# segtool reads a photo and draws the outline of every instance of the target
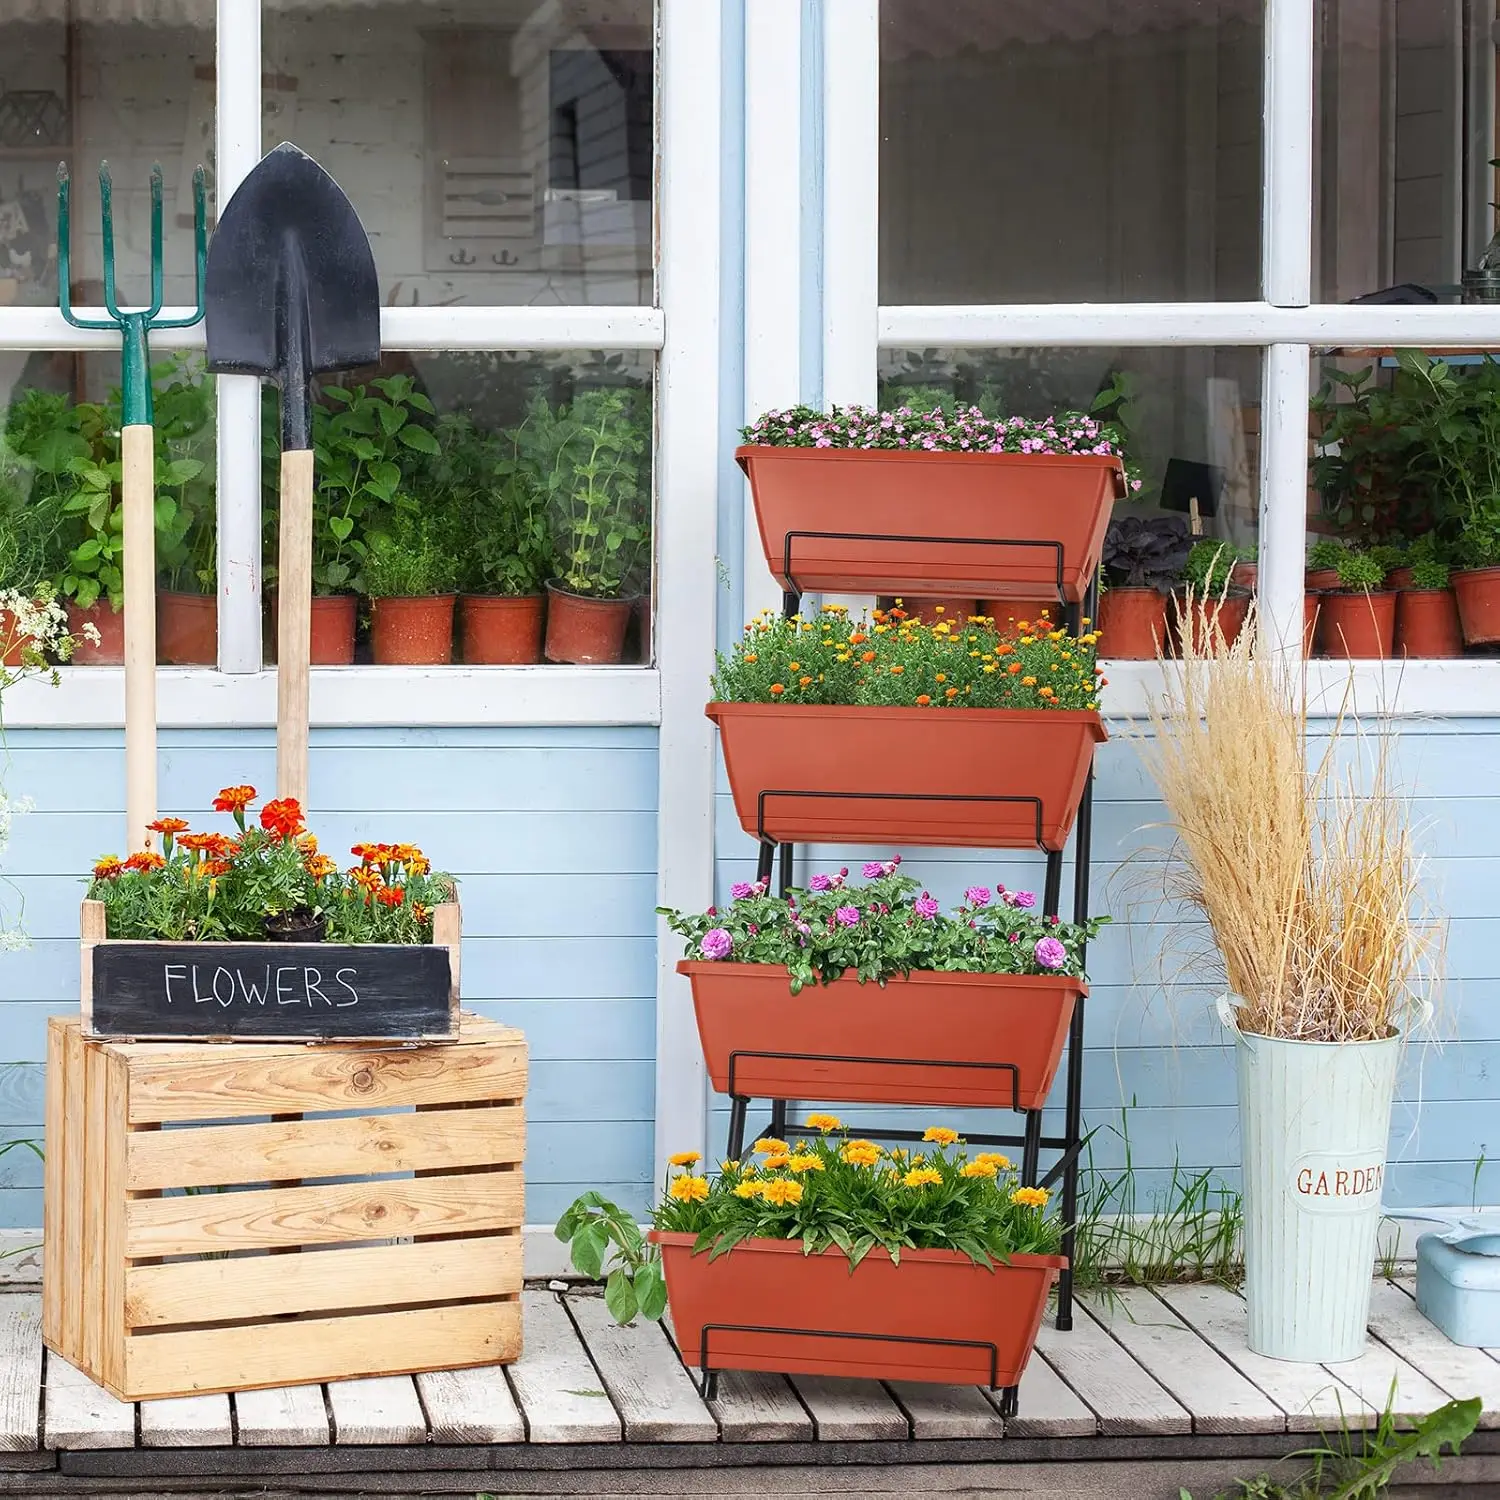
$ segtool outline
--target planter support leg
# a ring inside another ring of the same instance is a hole
[[[772,872],[776,851],[775,843],[761,841],[758,851],[757,880],[765,883],[768,887]]]
[[[1046,854],[1045,878],[1043,898],[1043,914],[1049,917],[1059,914],[1063,865],[1063,852],[1050,852]]]
[[[779,895],[785,900],[791,888],[793,872],[793,845],[789,843],[782,843],[780,848]]]
[[[1015,1418],[1018,1412],[1018,1386],[1009,1386],[1001,1389],[1000,1415],[1003,1421],[1007,1422]]]
[[[1021,1178],[1022,1186],[1035,1186],[1038,1178],[1042,1131],[1042,1113],[1040,1109],[1026,1110],[1025,1136],[1022,1161]]]
[[[749,1101],[746,1096],[733,1096],[731,1103],[731,1107],[727,1153],[730,1159],[739,1160],[743,1154],[744,1138]]]
[[[773,1137],[784,1138],[787,1127],[790,1101],[784,1100],[773,1100],[772,1107],[770,1132]]]

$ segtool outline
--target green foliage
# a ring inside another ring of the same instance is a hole
[[[1349,590],[1369,591],[1378,588],[1384,583],[1387,571],[1383,563],[1371,552],[1351,550],[1344,551],[1337,565],[1339,581],[1342,588]]]
[[[605,1303],[618,1324],[628,1324],[638,1315],[652,1321],[661,1318],[666,1308],[666,1291],[658,1251],[645,1241],[632,1217],[594,1190],[578,1196],[555,1226],[556,1238],[569,1245],[572,1264],[581,1274],[593,1280],[605,1279]]]
[[[1198,598],[1219,597],[1228,589],[1235,562],[1253,560],[1256,554],[1254,548],[1242,547],[1217,539],[1205,538],[1195,543],[1189,553],[1182,570],[1182,579]]]
[[[1348,549],[1345,543],[1331,538],[1323,538],[1314,543],[1308,550],[1306,565],[1307,571],[1337,570],[1341,563]]]
[[[371,534],[365,547],[363,578],[365,592],[372,598],[425,597],[455,592],[459,582],[460,568],[449,516],[417,510],[412,502],[393,512],[384,529]]]
[[[199,360],[191,363],[167,361],[155,368],[156,521],[158,572],[165,587],[188,592],[211,593],[216,585],[217,554],[214,403],[215,389]]]

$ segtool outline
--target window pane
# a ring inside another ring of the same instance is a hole
[[[4,58],[0,98],[0,305],[47,305],[56,303],[56,164],[65,159],[74,173],[72,281],[75,301],[96,305],[102,302],[102,242],[97,171],[106,157],[112,169],[116,259],[122,303],[148,301],[150,262],[150,170],[159,161],[164,175],[166,297],[169,303],[193,300],[192,176],[195,165],[210,160],[214,131],[214,0],[175,0],[171,6],[81,6],[22,4],[20,12],[44,19],[9,21],[0,7],[0,58]],[[48,18],[80,11],[88,15],[139,14],[136,20],[103,19],[71,24]],[[149,18],[169,13],[170,24]]]
[[[320,160],[348,192],[371,236],[385,300],[391,305],[518,304],[646,304],[652,301],[653,21],[651,0],[595,0],[561,6],[549,0],[450,0],[442,6],[391,0],[353,7],[340,0],[308,0],[304,5],[267,7],[262,34],[268,73],[265,145],[291,139]]]
[[[1490,26],[1465,26],[1476,9],[1457,0],[1395,0],[1379,6],[1366,0],[1319,0],[1317,215],[1314,263],[1318,301],[1345,302],[1384,292],[1383,300],[1417,302],[1458,300],[1466,271],[1476,270],[1496,227],[1491,201],[1499,196],[1490,159],[1498,155],[1495,119],[1496,53]]]
[[[543,660],[602,665],[651,661],[653,355],[578,351],[556,355],[387,353],[380,368],[324,382],[314,414],[315,484],[315,663],[511,664]],[[274,392],[265,395],[266,572],[274,591],[276,553],[277,424]],[[431,617],[432,636],[420,638],[392,622],[402,613]],[[267,599],[267,656],[274,654],[273,604]],[[501,645],[493,632],[512,631]]]
[[[75,622],[90,621],[101,632],[101,646],[82,649],[79,665],[121,661],[122,549],[120,475],[120,362],[115,356],[0,352],[0,410],[4,415],[4,436],[0,448],[0,589],[50,587],[65,601]],[[212,664],[217,658],[214,385],[204,374],[201,355],[174,352],[157,357],[153,370],[156,444],[158,604],[158,659],[166,665]]]
[[[880,298],[883,304],[1249,299],[1259,295],[1263,10],[1261,0],[1012,0],[881,0]]]

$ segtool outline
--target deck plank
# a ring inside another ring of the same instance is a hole
[[[1287,1431],[1287,1413],[1269,1396],[1254,1385],[1147,1287],[1118,1287],[1108,1295],[1083,1296],[1082,1303],[1134,1359],[1191,1414],[1194,1431],[1206,1433],[1271,1433]]]
[[[997,1409],[977,1386],[950,1386],[911,1382],[889,1382],[888,1389],[907,1416],[913,1438],[923,1440],[993,1439],[1003,1436],[1004,1426]]]
[[[330,1424],[322,1386],[304,1385],[234,1393],[234,1403],[239,1446],[306,1446],[327,1445],[330,1441]]]
[[[1154,1287],[1155,1294],[1219,1351],[1221,1355],[1286,1412],[1291,1432],[1318,1432],[1341,1422],[1360,1428],[1372,1426],[1378,1416],[1373,1407],[1330,1376],[1322,1366],[1278,1360],[1250,1351],[1246,1341],[1246,1307],[1242,1297],[1224,1287],[1207,1282]]]
[[[1418,1310],[1412,1295],[1381,1278],[1373,1286],[1369,1326],[1373,1335],[1454,1399],[1482,1398],[1484,1410],[1479,1423],[1480,1428],[1500,1428],[1500,1363],[1479,1349],[1454,1344]]]
[[[1092,1437],[1099,1432],[1098,1417],[1038,1352],[1028,1360],[1019,1385],[1017,1414],[1006,1426],[1007,1435],[1018,1437]]]
[[[49,1449],[134,1448],[137,1421],[133,1404],[119,1401],[59,1356],[49,1353],[45,1361],[44,1446]]]
[[[1047,1360],[1082,1399],[1098,1414],[1103,1435],[1180,1434],[1192,1431],[1191,1415],[1174,1397],[1152,1378],[1088,1312],[1076,1303],[1072,1330],[1060,1333],[1050,1319],[1044,1319],[1037,1344]]]
[[[567,1307],[621,1419],[627,1441],[675,1443],[717,1442],[719,1434],[717,1422],[705,1404],[663,1329],[654,1321],[642,1319],[623,1327],[616,1323],[601,1296],[574,1296],[567,1299]]]
[[[404,1445],[426,1443],[427,1423],[411,1376],[383,1376],[327,1383],[327,1393],[332,1417],[334,1442],[341,1445],[370,1444]]]
[[[723,1442],[786,1442],[811,1441],[814,1436],[814,1424],[784,1376],[757,1372],[720,1371],[717,1395],[707,1406],[719,1424]]]
[[[221,1393],[194,1396],[140,1401],[139,1408],[141,1446],[151,1448],[176,1448],[232,1445],[233,1433],[229,1397]]]
[[[41,1295],[36,1293],[6,1295],[0,1302],[0,1452],[35,1451],[39,1445],[39,1420],[43,1359],[41,1339]]]
[[[527,1289],[522,1294],[525,1345],[522,1358],[510,1368],[510,1378],[533,1443],[581,1443],[621,1441],[621,1422],[573,1325],[557,1297],[549,1291]]]
[[[1363,1353],[1352,1361],[1325,1364],[1324,1368],[1344,1386],[1378,1411],[1384,1411],[1388,1405],[1394,1415],[1401,1419],[1420,1418],[1445,1403],[1449,1399],[1441,1389],[1398,1354],[1374,1338],[1370,1338]]]
[[[491,1365],[458,1370],[417,1374],[415,1379],[435,1443],[470,1444],[506,1444],[525,1442],[525,1425],[501,1366]]]
[[[881,1385],[874,1381],[818,1376],[798,1375],[791,1378],[793,1386],[812,1417],[818,1439],[826,1441],[861,1441],[904,1440],[909,1437],[909,1425],[904,1414]]]

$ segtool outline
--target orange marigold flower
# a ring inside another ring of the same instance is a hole
[[[753,1149],[757,1154],[766,1155],[787,1154],[791,1149],[787,1142],[773,1137],[766,1137],[756,1140]]]
[[[922,1138],[924,1142],[937,1144],[944,1146],[953,1144],[959,1140],[959,1132],[947,1127],[930,1127],[925,1130]]]
[[[401,886],[386,886],[376,891],[376,900],[385,906],[393,908],[402,904],[405,898],[405,889]]]
[[[807,1152],[792,1155],[788,1161],[788,1166],[793,1173],[805,1173],[810,1171],[821,1172],[825,1170],[823,1160],[815,1153]]]
[[[813,680],[810,676],[803,676],[799,682],[799,686],[804,689],[811,685]]]
[[[993,1165],[1001,1169],[1011,1169],[1012,1161],[1002,1153],[980,1153],[973,1159],[979,1163]]]
[[[877,1145],[867,1140],[855,1140],[846,1143],[840,1150],[841,1159],[848,1164],[864,1167],[873,1167],[880,1161],[882,1152]]]
[[[677,1176],[670,1184],[669,1193],[674,1200],[685,1202],[705,1201],[709,1195],[709,1185],[707,1179],[701,1176],[684,1175]]]
[[[975,1160],[966,1164],[962,1169],[961,1175],[966,1178],[983,1178],[994,1179],[997,1174],[997,1166],[992,1162]]]
[[[935,681],[940,684],[946,682],[947,678],[945,673],[940,672],[935,674]]]
[[[931,702],[930,695],[922,694],[917,696],[915,701],[918,706],[928,706]]]
[[[367,892],[380,888],[383,884],[383,878],[378,868],[366,864],[352,868],[348,873],[350,880],[357,886]]]
[[[1007,674],[1012,675],[1019,674],[1023,669],[1021,663],[1017,662],[1011,662],[1007,668]]]
[[[1013,1190],[1010,1196],[1010,1201],[1020,1206],[1041,1208],[1045,1206],[1049,1200],[1050,1194],[1047,1189],[1038,1187],[1023,1187]]]
[[[305,860],[304,866],[309,876],[316,880],[321,880],[335,873],[338,867],[336,862],[329,856],[322,854],[315,854]]]
[[[801,663],[796,661],[792,661],[788,663],[789,671],[798,672],[801,670]]]
[[[1027,675],[1022,678],[1022,686],[1035,686],[1037,682],[1037,678],[1032,675]]]
[[[148,830],[166,835],[174,835],[188,830],[190,826],[186,820],[174,817],[166,817],[157,819],[147,825]]]
[[[765,1183],[762,1188],[761,1195],[766,1201],[776,1206],[793,1206],[800,1203],[804,1194],[803,1183],[788,1179],[777,1179]]]
[[[687,1167],[695,1165],[701,1160],[701,1153],[694,1151],[674,1153],[668,1159],[669,1165],[679,1167]]]
[[[760,1196],[763,1192],[766,1184],[756,1181],[742,1181],[733,1188],[734,1195],[742,1199],[749,1199]]]
[[[784,694],[786,690],[784,685],[780,683],[776,683],[771,685],[769,690],[771,695],[778,696]]]
[[[897,664],[890,667],[890,672],[894,675],[901,675],[904,671],[904,666]]]
[[[873,663],[876,659],[876,653],[871,649],[861,653],[861,661],[866,664]]]
[[[124,870],[147,873],[162,869],[165,865],[165,860],[161,854],[150,850],[142,850],[131,854],[124,862]]]
[[[260,814],[260,821],[263,828],[281,838],[292,838],[304,831],[305,825],[301,804],[295,798],[273,799],[264,805]]]
[[[409,842],[395,844],[393,851],[394,858],[404,864],[410,864],[416,861],[421,861],[424,857],[419,847]]]
[[[995,654],[1001,656],[1013,654],[1015,647],[1009,643],[1001,643],[996,647]]]
[[[958,689],[954,687],[949,687],[945,693],[945,697],[951,700],[953,698],[958,696]]]
[[[776,1154],[767,1157],[764,1163],[765,1170],[777,1170],[789,1166],[793,1158],[788,1154]]]
[[[868,638],[864,632],[860,631],[853,632],[849,638],[851,645],[859,645],[864,643]]]
[[[901,1180],[905,1186],[914,1188],[940,1184],[942,1180],[941,1172],[931,1167],[918,1167],[906,1172]]]
[[[806,1118],[806,1125],[824,1134],[841,1129],[842,1121],[836,1116],[824,1113],[810,1113]]]
[[[230,864],[222,860],[214,859],[209,859],[204,861],[197,867],[201,875],[212,879],[229,874],[232,868]]]
[[[124,867],[118,857],[111,855],[101,858],[95,865],[93,871],[94,878],[98,880],[113,879],[118,877]]]
[[[222,788],[213,802],[213,809],[219,812],[240,813],[254,800],[257,794],[254,786],[244,785]]]
[[[758,662],[758,654],[754,653],[747,653],[743,658],[746,663],[754,663]]]

